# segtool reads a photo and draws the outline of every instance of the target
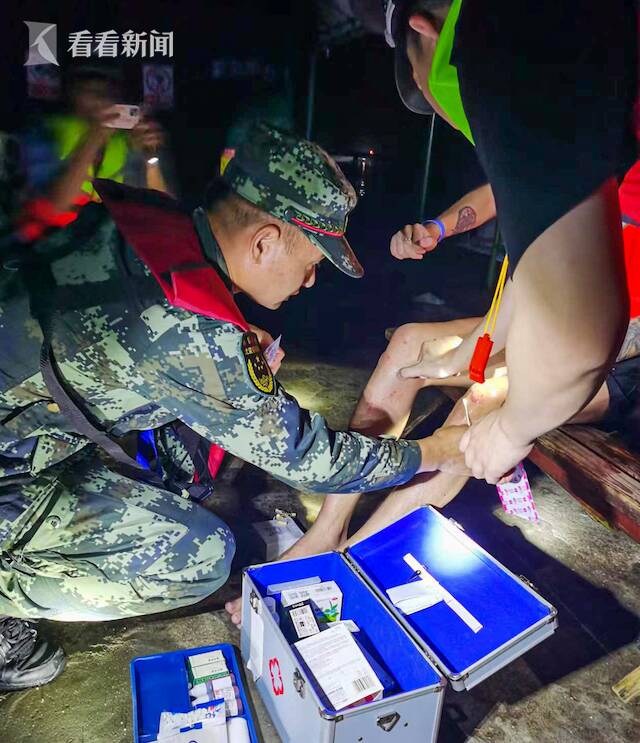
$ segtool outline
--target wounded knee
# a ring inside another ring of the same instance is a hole
[[[411,323],[399,327],[394,333],[386,349],[381,357],[381,362],[399,367],[409,364],[414,363],[418,357],[422,341],[419,324]]]

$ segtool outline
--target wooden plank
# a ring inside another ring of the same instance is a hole
[[[611,461],[640,483],[640,461],[637,454],[631,452],[617,435],[601,430],[594,426],[582,425],[562,426],[563,431],[573,439],[581,443],[595,454]]]
[[[562,427],[539,438],[530,456],[531,460],[575,497],[600,514],[610,523],[623,530],[635,539],[640,541],[640,481],[619,466],[615,460],[600,456],[568,433],[569,427]]]

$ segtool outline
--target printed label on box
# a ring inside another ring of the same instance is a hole
[[[374,697],[383,692],[383,686],[346,627],[341,624],[330,628],[320,634],[298,641],[295,645],[322,690],[335,710],[339,710],[361,701],[368,697]]]
[[[189,676],[192,684],[195,685],[211,679],[217,679],[229,675],[229,671],[227,667],[225,658],[221,651],[217,650],[188,657]]]
[[[342,607],[342,592],[334,581],[327,581],[316,584],[281,591],[281,606],[286,607],[302,601],[310,600],[317,610],[316,617],[322,622],[335,622],[340,620]]]
[[[293,626],[298,638],[302,639],[316,634],[320,631],[311,607],[305,604],[299,607],[290,608],[289,613]]]

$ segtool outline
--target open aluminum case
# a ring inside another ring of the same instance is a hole
[[[337,552],[252,567],[245,571],[243,581],[243,619],[241,645],[244,660],[252,657],[258,689],[284,743],[354,743],[435,741],[438,735],[444,688],[448,681],[456,691],[470,689],[551,635],[557,627],[556,610],[536,593],[525,580],[514,575],[468,537],[462,530],[431,507],[421,508],[341,554]],[[343,592],[342,619],[351,619],[359,626],[385,667],[396,680],[398,691],[375,702],[338,711],[326,707],[302,659],[281,633],[278,622],[265,602],[267,586],[317,576],[322,580],[335,580]],[[415,573],[403,558],[410,553],[483,627],[475,633],[444,601],[405,617],[389,600],[386,589],[412,581]]]

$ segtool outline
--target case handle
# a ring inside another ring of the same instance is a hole
[[[302,699],[305,695],[305,687],[306,683],[299,670],[296,668],[293,674],[293,685],[296,691]]]
[[[400,719],[400,713],[394,712],[387,715],[379,717],[377,720],[377,724],[384,732],[389,732],[393,729]]]

